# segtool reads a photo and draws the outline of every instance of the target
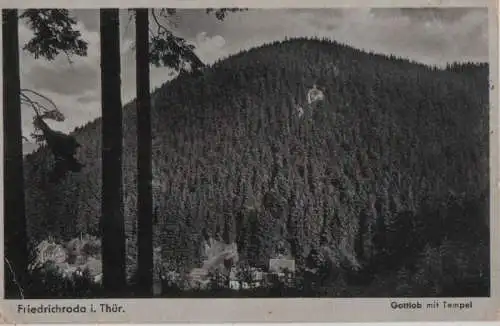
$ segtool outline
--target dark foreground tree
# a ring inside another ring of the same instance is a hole
[[[201,69],[204,65],[194,51],[194,46],[187,43],[185,39],[174,35],[168,25],[168,17],[176,14],[176,9],[152,9],[151,13],[156,30],[150,43],[149,36],[149,9],[135,9],[136,23],[136,76],[137,98],[137,135],[138,139],[137,158],[138,180],[138,256],[137,289],[139,295],[146,296],[152,296],[153,282],[153,217],[152,184],[152,144],[150,78],[149,64],[153,63],[157,66],[164,66],[180,71],[187,69],[191,71]],[[237,11],[242,9],[223,8],[215,10],[207,8],[207,13],[214,12],[217,19],[223,20],[229,11]]]
[[[150,82],[149,55],[149,9],[136,9],[136,76],[137,98],[137,158],[138,180],[138,260],[137,285],[138,295],[145,296],[152,296],[153,282],[153,217],[152,204],[152,172],[151,149],[152,148]]]
[[[103,285],[108,296],[117,297],[125,290],[126,283],[125,268],[125,241],[123,203],[122,168],[122,118],[121,85],[120,41],[119,24],[119,9],[101,9],[100,14],[101,81],[102,103],[102,214],[100,221],[102,240]]]
[[[23,163],[22,148],[21,102],[19,55],[19,43],[18,30],[19,18],[17,10],[2,10],[3,18],[3,40],[2,49],[3,53],[4,105],[4,160],[5,164],[4,177],[4,189],[9,189],[5,193],[5,218],[4,223],[5,245],[6,297],[23,297],[23,283],[27,265],[27,243]],[[73,29],[76,22],[69,14],[69,10],[59,9],[30,9],[24,11],[20,17],[27,23],[29,28],[34,32],[34,37],[22,48],[37,58],[43,57],[51,61],[63,51],[68,57],[72,55],[86,56],[87,52],[87,43],[81,39],[81,33]]]
[[[5,295],[9,298],[23,298],[22,290],[26,272],[28,251],[27,244],[23,166],[20,85],[19,61],[18,12],[14,9],[2,9],[3,25],[2,34],[3,40],[2,44],[3,58],[3,104],[4,130],[3,134],[4,146],[4,186],[5,192],[4,228],[5,240],[4,244],[5,266]]]

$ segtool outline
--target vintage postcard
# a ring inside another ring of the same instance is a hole
[[[197,0],[133,1],[0,1],[2,16],[1,36],[3,185],[0,281],[0,321],[7,323],[142,323],[470,321],[491,321],[500,319],[498,235],[498,123],[498,1],[346,1]]]

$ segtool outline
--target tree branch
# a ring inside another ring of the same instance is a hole
[[[152,16],[154,20],[157,25],[158,30],[157,32],[158,34],[162,34],[161,31],[163,28],[163,32],[169,34],[171,34],[171,32],[164,26],[160,23],[158,17],[156,16],[155,9],[152,9],[151,12],[152,12]]]
[[[39,102],[31,100],[30,98],[23,94],[20,94],[25,98],[20,100],[22,104],[27,104],[31,105],[34,110],[36,115],[39,116],[41,116],[42,115],[40,111],[41,108],[47,112],[48,112],[52,111],[50,110],[45,106]]]
[[[24,98],[21,98],[21,102],[22,104],[24,100],[24,103],[30,104],[35,112],[35,113],[38,117],[40,114],[40,112],[38,111],[36,103],[33,101],[28,97],[24,94],[21,93],[20,95]]]
[[[169,27],[162,23],[158,14],[153,8],[151,14],[153,23],[156,25],[156,33],[152,36],[150,57],[150,61],[157,66],[163,66],[173,68],[177,70],[186,70],[186,63],[189,63],[189,67],[192,69],[200,68],[204,66],[204,64],[199,58],[194,51],[194,46],[190,44],[184,39],[173,34]],[[166,16],[175,13],[175,11],[167,9],[161,9],[160,12],[161,17],[166,18]]]
[[[4,259],[7,264],[12,275],[12,280],[17,287],[20,295],[21,299],[24,299],[24,292],[21,286],[18,281],[15,273],[10,262],[7,258],[8,257],[4,257]]]
[[[71,55],[68,51],[64,50],[63,53],[66,55],[69,65],[73,65],[73,61],[71,59]]]
[[[55,110],[60,111],[56,104],[50,99],[47,97],[35,91],[28,89],[21,89],[21,93],[24,92],[30,92],[46,100],[53,106]],[[46,109],[45,106],[44,108]]]
[[[26,9],[20,16],[20,20],[24,20],[33,32],[34,36],[22,47],[36,58],[43,57],[50,61],[55,59],[58,54],[64,53],[68,58],[71,65],[70,55],[87,56],[88,43],[81,38],[81,33],[73,28],[78,23],[74,18],[70,16],[69,10],[65,9]]]
[[[163,8],[161,9],[160,10],[159,15],[167,20],[168,24],[174,27],[178,27],[178,24],[167,17],[170,16],[175,15],[176,11],[175,9],[169,9]],[[154,11],[154,9],[151,10]]]

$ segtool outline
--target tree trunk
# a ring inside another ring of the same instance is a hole
[[[18,32],[18,11],[14,9],[2,9],[3,23],[2,33],[3,71],[3,106],[4,180],[4,230],[5,238],[4,247],[5,294],[6,298],[21,298],[23,286],[27,269],[27,256],[28,258],[24,182],[22,144],[22,135],[20,91],[19,43]]]
[[[138,155],[137,159],[138,177],[138,270],[137,285],[138,295],[152,298],[153,292],[153,238],[152,183],[152,155],[151,150],[152,146],[151,115],[150,81],[149,58],[149,24],[148,9],[136,9],[136,58],[137,118]]]
[[[123,145],[121,87],[119,16],[119,9],[100,9],[101,54],[102,128],[102,215],[100,222],[102,237],[103,286],[108,297],[119,297],[124,293],[126,285],[125,262],[125,242],[122,175],[122,155]]]

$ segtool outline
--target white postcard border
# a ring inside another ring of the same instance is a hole
[[[71,1],[63,0],[26,0],[22,1],[0,0],[0,7],[30,8],[55,7],[87,8],[110,7],[130,8],[135,7],[173,7],[178,8],[223,7],[274,8],[284,7],[305,8],[332,7],[474,7],[489,6],[489,35],[490,79],[493,86],[490,93],[490,172],[491,202],[490,206],[491,244],[491,298],[426,298],[398,299],[385,298],[369,299],[364,298],[268,299],[140,299],[114,300],[96,299],[66,300],[3,300],[0,304],[0,323],[180,323],[193,322],[197,323],[276,322],[373,322],[400,321],[495,321],[500,319],[499,281],[500,259],[494,249],[500,247],[500,225],[497,216],[500,211],[498,202],[500,181],[498,168],[499,156],[499,139],[498,128],[500,124],[498,111],[499,97],[498,87],[499,69],[498,59],[499,47],[499,6],[497,0],[449,0],[433,1],[411,0],[392,1],[386,0],[344,0],[340,1],[316,0],[301,1],[255,0],[102,0]],[[92,304],[98,308],[100,304],[121,305],[126,309],[124,313],[79,313],[51,315],[47,314],[17,314],[18,305],[30,305],[34,306],[39,304],[84,305],[89,311]],[[396,310],[391,308],[391,302],[420,302],[423,306],[436,300],[452,302],[473,302],[473,308],[461,311],[436,309]],[[3,225],[3,201],[0,200],[0,224]],[[3,258],[3,232],[1,232],[0,251]],[[3,181],[3,160],[0,160],[0,175]],[[0,263],[0,278],[3,282],[3,267]],[[0,297],[3,297],[3,283],[0,289]],[[0,141],[0,147],[3,153],[3,142]],[[4,190],[0,187],[2,196]]]

